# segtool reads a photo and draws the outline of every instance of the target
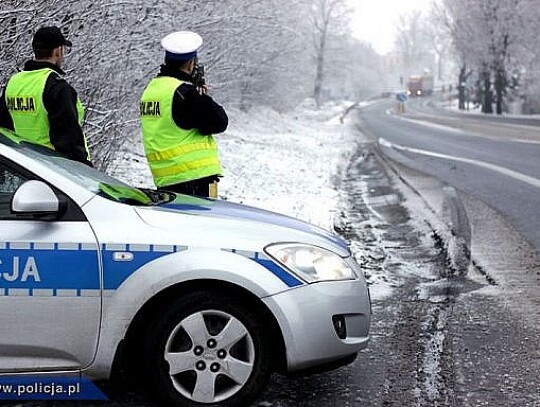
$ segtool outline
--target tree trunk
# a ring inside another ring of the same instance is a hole
[[[465,91],[466,71],[466,67],[464,64],[460,70],[458,82],[458,106],[459,110],[465,110]]]
[[[503,104],[506,88],[506,77],[504,69],[499,68],[496,73],[495,83],[496,101],[496,112],[499,116],[503,111]]]
[[[443,55],[444,54],[440,53],[438,55],[437,67],[438,73],[438,80],[441,81],[442,81],[443,77],[442,73],[443,67]]]
[[[318,49],[317,58],[316,75],[314,85],[314,97],[316,104],[317,108],[319,108],[321,104],[321,95],[322,87],[324,79],[324,58],[326,38],[326,30],[324,30],[319,34],[321,35]]]
[[[491,78],[489,70],[485,69],[483,73],[483,101],[482,112],[488,114],[493,114],[493,105],[492,107],[493,100],[491,88]]]

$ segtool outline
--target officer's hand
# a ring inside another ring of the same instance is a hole
[[[206,84],[198,87],[197,86],[197,91],[198,89],[199,94],[204,95],[208,93],[208,87]]]

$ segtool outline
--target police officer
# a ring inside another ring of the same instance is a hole
[[[87,144],[81,126],[84,119],[84,108],[75,91],[63,78],[64,72],[60,67],[64,57],[72,45],[70,41],[66,39],[58,27],[51,26],[38,29],[33,37],[32,46],[36,59],[25,62],[23,71],[12,76],[9,80],[0,99],[0,125],[13,131],[21,138],[33,143],[53,149],[70,159],[91,165]]]
[[[162,39],[161,44],[165,51],[165,62],[157,76],[151,80],[143,92],[140,103],[140,110],[143,140],[146,155],[156,186],[161,189],[185,194],[217,198],[217,183],[222,172],[219,160],[217,145],[212,135],[226,131],[229,119],[223,108],[208,95],[204,81],[197,84],[193,75],[197,70],[197,51],[204,41],[198,34],[188,31],[180,31],[168,35]]]

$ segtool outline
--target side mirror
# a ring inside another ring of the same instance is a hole
[[[11,203],[11,212],[16,215],[26,215],[35,218],[47,218],[56,219],[66,210],[66,202],[59,199],[50,186],[41,181],[31,180],[22,184],[16,191],[13,196]]]

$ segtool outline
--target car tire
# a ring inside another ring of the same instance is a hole
[[[141,379],[150,396],[165,406],[205,407],[214,406],[224,407],[249,405],[260,393],[266,385],[272,369],[272,358],[270,346],[264,339],[272,336],[265,334],[265,325],[251,307],[231,297],[213,292],[194,292],[160,308],[144,330],[140,355]]]

